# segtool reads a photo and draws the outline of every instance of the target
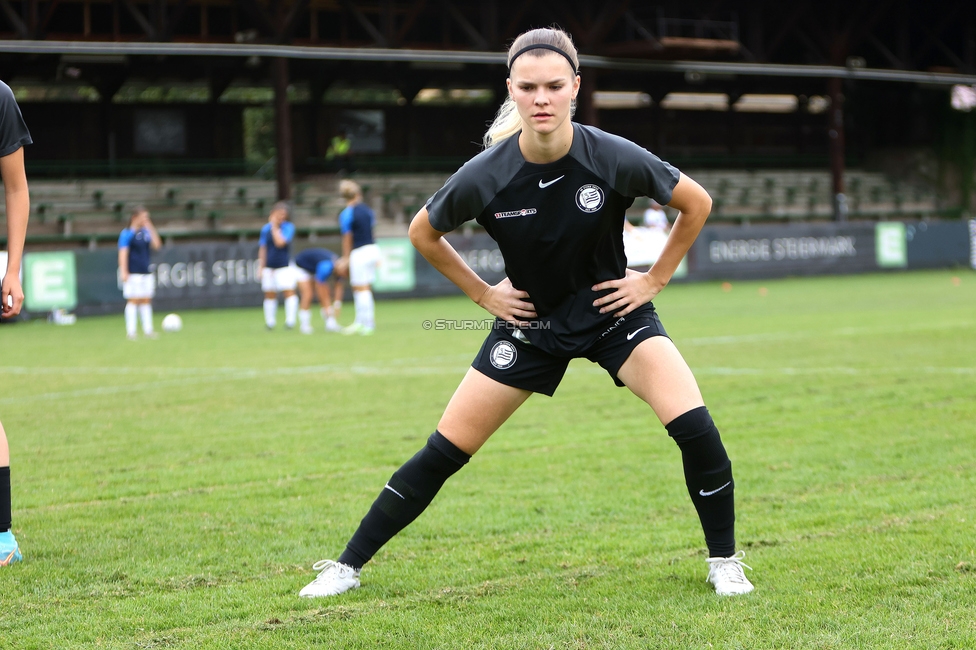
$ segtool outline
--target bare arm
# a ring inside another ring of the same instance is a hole
[[[659,258],[648,272],[662,288],[668,283],[700,232],[711,211],[712,201],[707,192],[696,182],[682,173],[680,179],[674,190],[669,206],[678,209],[679,213],[671,230],[666,244]]]
[[[342,235],[342,257],[348,260],[350,253],[351,253],[353,240],[352,232],[350,231]]]
[[[613,312],[617,316],[622,316],[651,301],[668,283],[700,232],[711,210],[712,202],[710,197],[700,185],[682,173],[678,183],[674,188],[671,201],[668,205],[679,210],[679,214],[670,232],[667,242],[658,259],[646,274],[628,270],[624,278],[601,283],[594,286],[593,291],[614,290],[593,302],[594,306],[600,308],[601,313]]]
[[[151,241],[150,245],[153,250],[159,250],[162,246],[162,242],[160,237],[155,227],[150,218],[147,217],[146,222],[146,227],[150,233]]]
[[[267,247],[263,245],[259,246],[257,274],[260,275],[266,263]]]
[[[0,293],[2,301],[2,313],[5,318],[17,315],[22,307],[24,296],[19,276],[29,216],[30,205],[29,194],[24,164],[24,154],[22,148],[0,159],[0,173],[4,185],[7,220],[7,251],[8,255],[7,266]]]
[[[486,283],[468,266],[453,247],[443,237],[445,233],[436,230],[430,224],[426,208],[422,208],[410,224],[409,234],[412,244],[435,268],[456,285],[472,300],[494,315],[509,321],[535,317],[536,313],[527,293],[514,288],[508,278],[493,286]]]
[[[121,247],[118,252],[118,261],[120,272],[120,277],[123,282],[127,281],[129,274],[128,266],[129,252],[129,247]]]
[[[280,225],[272,224],[271,231],[271,236],[274,243],[276,247],[281,248],[288,244],[288,240],[282,235]]]

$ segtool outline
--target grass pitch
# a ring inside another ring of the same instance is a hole
[[[719,599],[705,583],[704,544],[681,474],[679,453],[649,409],[594,365],[575,360],[554,399],[534,396],[447,485],[427,513],[384,548],[364,572],[363,588],[332,600],[297,599],[316,559],[335,558],[392,471],[423,444],[485,335],[483,331],[426,331],[423,320],[485,317],[476,306],[461,298],[378,303],[378,332],[369,338],[264,330],[260,309],[184,312],[185,330],[153,341],[126,342],[121,316],[83,319],[70,328],[35,322],[1,328],[4,384],[0,406],[13,457],[14,525],[26,562],[0,571],[0,648],[35,648],[969,648],[976,645],[976,273],[942,271],[812,279],[671,286],[656,301],[665,325],[694,370],[735,465],[739,540],[758,590],[745,598]]]

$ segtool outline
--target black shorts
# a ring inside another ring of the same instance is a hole
[[[493,328],[473,362],[472,367],[489,377],[506,385],[552,396],[559,384],[571,359],[581,357],[597,363],[609,373],[617,386],[624,386],[617,376],[617,372],[637,346],[645,340],[655,336],[667,335],[652,303],[648,303],[629,314],[616,320],[591,343],[571,356],[558,356],[551,354],[532,344],[516,328],[506,327]]]

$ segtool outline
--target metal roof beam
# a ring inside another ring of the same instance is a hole
[[[0,0],[0,8],[10,23],[18,33],[22,39],[28,39],[30,35],[27,27],[23,20],[11,6],[9,0]]]
[[[263,44],[203,44],[147,42],[101,42],[7,40],[0,42],[0,53],[41,54],[75,54],[238,57],[263,56],[313,60],[384,62],[469,63],[505,66],[507,56],[504,52],[321,47]],[[728,75],[810,78],[838,78],[943,85],[976,84],[976,74],[940,73],[872,68],[853,69],[840,66],[691,61],[653,61],[582,55],[579,62],[585,67],[630,72],[684,73],[690,71]]]
[[[287,42],[291,41],[300,21],[309,5],[309,0],[297,0],[295,2],[279,27],[277,35],[279,42]]]
[[[395,35],[394,44],[398,45],[404,41],[411,28],[413,27],[418,17],[425,7],[427,0],[416,0],[412,6],[399,29]]]
[[[462,30],[475,47],[482,49],[488,49],[488,42],[481,34],[467,19],[459,9],[449,0],[441,0],[441,5]]]
[[[48,26],[55,10],[58,6],[61,0],[51,0],[48,5],[44,15],[37,28],[35,38],[43,38],[47,31]]]
[[[133,0],[124,0],[124,5],[134,19],[145,32],[150,40],[156,40],[157,32],[155,28],[132,1]]]
[[[388,40],[372,22],[353,3],[348,0],[338,0],[343,9],[351,14],[367,32],[377,45],[383,48],[389,47]]]

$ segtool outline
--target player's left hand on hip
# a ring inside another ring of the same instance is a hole
[[[611,313],[615,316],[624,316],[641,306],[651,301],[660,291],[663,287],[658,285],[649,273],[641,273],[628,268],[624,278],[603,282],[593,286],[592,290],[597,292],[608,290],[612,292],[594,301],[593,306],[599,308],[600,313]]]

